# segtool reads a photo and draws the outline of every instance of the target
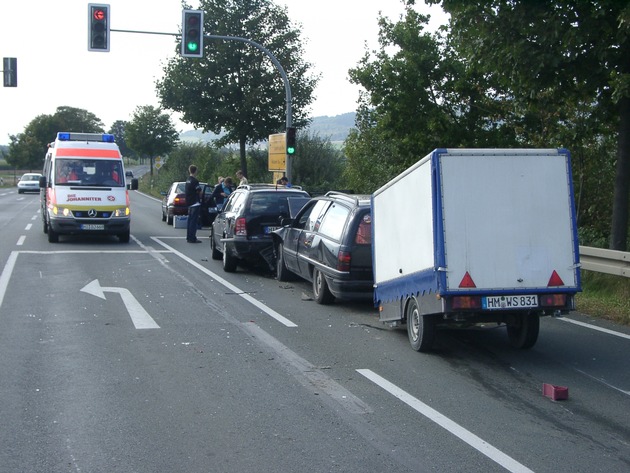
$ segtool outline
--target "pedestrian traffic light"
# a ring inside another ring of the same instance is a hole
[[[17,87],[17,58],[3,58],[3,83],[4,87]]]
[[[181,55],[184,57],[194,57],[199,58],[203,57],[203,11],[199,10],[183,10],[182,25],[182,34]]]
[[[286,152],[288,155],[292,155],[295,153],[296,149],[296,128],[294,127],[289,127],[286,131]]]
[[[110,29],[110,23],[109,19],[110,13],[110,5],[106,4],[94,4],[90,3],[88,6],[88,50],[90,51],[109,52],[110,47],[109,43]]]

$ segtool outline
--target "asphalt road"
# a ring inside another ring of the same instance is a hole
[[[42,230],[38,196],[5,189],[0,192],[0,441],[0,472],[480,472],[519,471],[630,472],[630,331],[577,313],[563,319],[543,318],[539,342],[529,351],[511,349],[504,328],[488,327],[440,332],[435,352],[423,355],[410,349],[404,328],[382,326],[371,304],[340,302],[324,307],[313,302],[308,282],[281,283],[264,271],[223,272],[220,262],[211,260],[208,230],[200,230],[201,245],[186,244],[184,231],[162,223],[159,201],[132,191],[132,242],[123,245],[114,237],[79,238],[62,236],[58,244],[49,244]],[[556,402],[542,395],[542,383],[568,388],[569,399]]]

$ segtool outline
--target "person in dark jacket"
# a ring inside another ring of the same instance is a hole
[[[197,171],[197,167],[191,164],[189,167],[189,171],[190,175],[187,180],[185,186],[186,201],[188,208],[187,233],[187,242],[192,243],[200,243],[202,240],[198,240],[196,235],[201,206],[201,197],[202,187],[196,177]]]

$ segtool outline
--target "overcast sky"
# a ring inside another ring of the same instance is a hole
[[[109,53],[87,52],[87,0],[33,0],[29,1],[1,0],[0,5],[0,57],[16,57],[18,61],[18,88],[0,87],[0,144],[9,144],[8,134],[20,134],[31,120],[41,114],[53,114],[58,106],[69,106],[88,110],[101,119],[108,129],[115,120],[129,120],[137,105],[159,106],[155,91],[155,80],[162,76],[162,67],[168,58],[175,55],[175,37],[168,36],[112,32]],[[377,20],[379,11],[391,19],[398,19],[403,10],[400,0],[275,0],[277,4],[286,5],[293,25],[301,27],[307,60],[321,76],[312,108],[313,116],[334,115],[355,111],[359,89],[348,82],[348,69],[356,66],[365,51],[365,42],[372,49],[377,46]],[[111,27],[115,29],[178,33],[181,22],[181,2],[177,0],[111,0]],[[427,7],[419,0],[417,9],[432,16],[431,28],[435,28],[447,20],[440,7]],[[180,123],[174,115],[179,132],[192,129],[191,125]],[[199,6],[195,0],[190,0],[193,7]]]

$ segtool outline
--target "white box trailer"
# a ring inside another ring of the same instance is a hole
[[[579,253],[572,181],[570,155],[566,149],[437,149],[372,194],[374,290],[375,305],[380,309],[380,320],[395,325],[406,322],[411,346],[418,351],[431,350],[437,327],[442,324],[469,324],[493,322],[506,325],[510,342],[518,348],[530,348],[538,340],[539,316],[566,313],[574,308],[574,295],[580,290]]]

